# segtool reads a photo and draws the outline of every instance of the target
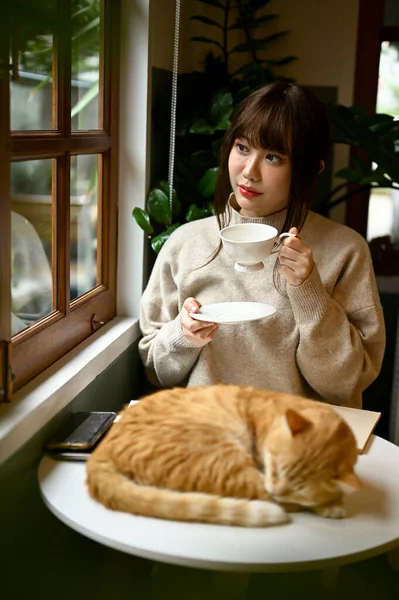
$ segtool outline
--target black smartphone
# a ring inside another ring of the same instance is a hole
[[[77,461],[86,461],[94,448],[87,450],[53,450],[49,453],[53,459],[54,458],[58,460]]]
[[[72,414],[67,421],[45,445],[46,450],[55,451],[86,451],[92,449],[109,428],[117,416],[116,412],[79,412]]]

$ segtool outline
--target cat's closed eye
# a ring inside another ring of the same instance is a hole
[[[305,489],[305,485],[303,484],[299,484],[295,486],[295,491],[303,491]]]

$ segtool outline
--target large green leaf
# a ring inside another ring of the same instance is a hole
[[[147,212],[139,207],[135,207],[132,212],[132,216],[133,216],[137,223],[145,232],[149,234],[153,233],[154,230],[150,222],[150,218]]]
[[[386,171],[394,183],[399,184],[399,153],[396,153],[391,159],[390,164],[386,166]]]
[[[271,13],[260,17],[258,17],[256,19],[259,23],[263,23],[274,19],[280,17],[278,16],[280,15]]]
[[[262,69],[261,65],[255,62],[251,62],[251,63],[243,65],[235,70],[233,74],[233,75],[237,75],[242,73],[245,76],[254,75],[259,76],[262,71]]]
[[[283,31],[275,33],[265,37],[260,41],[262,41],[264,46],[269,44],[282,37],[286,36],[291,31],[287,30],[283,30]]]
[[[98,95],[99,89],[99,81],[95,81],[91,86],[85,93],[81,99],[77,102],[71,110],[71,118],[72,118],[81,111]]]
[[[29,95],[29,101],[31,101],[37,92],[44,87],[51,81],[52,81],[52,75],[47,75],[38,85],[33,88]],[[49,49],[52,50],[52,48]]]
[[[245,2],[240,2],[241,8],[242,13],[246,15],[247,15],[265,7],[266,5],[270,3],[271,0],[245,0]]]
[[[367,117],[368,115],[366,108],[362,105],[354,105],[350,107],[343,107],[346,108],[356,117],[362,118],[362,119]]]
[[[92,10],[92,6],[88,5],[81,8],[75,12],[71,15],[73,19],[87,12]]]
[[[368,184],[374,184],[382,186],[390,185],[390,180],[386,173],[386,167],[378,167],[374,170],[372,170],[371,166],[359,157],[355,157],[351,160],[351,164],[350,168],[343,169],[334,174],[338,177],[342,177],[351,183]]]
[[[204,135],[211,135],[215,132],[215,128],[211,126],[205,118],[201,118],[193,123],[189,130],[189,133]]]
[[[398,142],[399,140],[399,122],[395,121],[396,125],[394,127],[390,128],[388,132],[383,131],[384,140],[394,142]]]
[[[206,217],[210,215],[209,214],[208,209],[201,208],[194,204],[191,204],[188,209],[188,210],[186,214],[186,220],[189,222],[201,219]]]
[[[199,15],[195,15],[190,17],[193,20],[195,20],[211,26],[215,26],[220,28],[223,29],[223,26],[216,21],[210,18]]]
[[[388,133],[392,131],[398,130],[399,123],[395,120],[393,116],[381,114],[372,115],[375,119],[368,118],[365,123],[371,131],[376,133],[379,137],[382,135],[384,136]]]
[[[381,137],[385,141],[394,141],[399,140],[399,122],[394,120],[390,122],[388,121],[377,123],[369,128],[373,131],[377,133],[381,141]]]
[[[169,199],[165,193],[159,188],[155,188],[150,191],[148,198],[147,205],[149,214],[156,222],[164,225],[168,225],[170,218],[170,210]]]
[[[231,124],[231,122],[229,118],[228,117],[224,117],[218,124],[216,127],[216,130],[221,131],[227,131],[229,128]]]
[[[229,30],[238,29],[250,30],[257,29],[261,26],[260,25],[266,21],[270,21],[280,16],[276,14],[270,14],[268,15],[264,15],[263,17],[255,18],[246,17],[238,19],[234,24],[228,27]]]
[[[391,123],[391,125],[394,121],[394,117],[392,115],[388,115],[383,113],[376,113],[369,116],[366,116],[362,121],[362,125],[363,125],[372,129],[376,126],[382,124]]]
[[[212,201],[208,201],[207,203],[208,211],[209,215],[213,215],[214,217],[215,213],[216,215],[214,205]]]
[[[208,168],[215,165],[215,157],[212,151],[208,149],[204,149],[206,150],[201,150],[196,152],[191,155],[191,159],[194,166],[204,168]]]
[[[257,40],[253,39],[244,43],[236,45],[236,46],[232,48],[229,52],[229,54],[237,52],[249,52],[258,50],[262,50],[264,46],[262,40]]]
[[[391,181],[386,175],[383,170],[376,169],[375,171],[364,177],[360,180],[359,184],[375,184],[381,187],[391,187]]]
[[[353,122],[355,116],[359,107],[349,107],[339,104],[332,106],[332,111],[331,113],[333,117],[338,120],[341,120],[345,122]]]
[[[220,0],[196,0],[205,4],[206,4],[223,9],[224,9],[224,7]]]
[[[97,17],[88,23],[81,29],[76,33],[74,34],[72,38],[72,42],[76,41],[77,39],[81,37],[89,31],[93,29],[98,29],[100,25],[100,17]]]
[[[229,30],[239,29],[250,30],[257,29],[260,27],[260,23],[255,19],[245,18],[241,18],[243,19],[238,19],[234,24],[228,27]]]
[[[251,92],[252,91],[250,87],[249,86],[245,86],[239,90],[238,91],[236,95],[234,100],[235,102],[235,104],[237,104],[246,98]]]
[[[213,44],[217,46],[221,49],[223,50],[223,46],[217,41],[203,36],[195,36],[191,38],[190,37],[190,41],[195,41],[203,43],[208,43]]]
[[[218,167],[214,167],[207,170],[203,176],[200,180],[198,184],[198,189],[201,194],[204,198],[209,198],[213,196],[215,190],[217,177],[218,173]]]
[[[369,174],[371,169],[369,164],[364,161],[361,157],[354,157],[351,161],[350,165],[352,169],[357,170],[356,171],[365,175]]]
[[[252,39],[242,44],[237,45],[231,50],[230,50],[229,54],[237,52],[246,52],[250,51],[263,50],[265,46],[278,39],[286,35],[290,31],[286,30],[265,37],[261,39]]]
[[[353,168],[350,167],[339,170],[339,171],[335,173],[335,177],[346,179],[348,182],[353,183],[359,183],[363,176],[363,173]]]
[[[169,206],[170,204],[170,189],[168,181],[164,180],[159,180],[154,187],[158,188],[162,190],[169,200]],[[173,189],[172,196],[172,207],[173,215],[177,215],[180,213],[181,207],[180,201],[178,200],[177,195],[175,189]]]
[[[209,114],[210,123],[214,124],[216,129],[226,129],[230,125],[229,118],[233,111],[233,100],[231,92],[220,91],[213,97]]]
[[[174,231],[179,227],[180,227],[180,223],[175,223],[167,228],[167,230],[163,232],[152,238],[151,242],[151,246],[156,253],[158,254],[162,247],[169,238]]]
[[[270,59],[263,61],[263,64],[266,64],[272,66],[280,66],[288,64],[296,60],[298,60],[298,57],[294,56],[288,56],[281,59],[272,60]]]

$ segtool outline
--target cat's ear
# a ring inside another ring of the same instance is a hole
[[[350,494],[355,492],[362,488],[362,484],[356,475],[352,472],[353,473],[348,473],[344,475],[339,476],[336,480],[342,492],[346,494]]]
[[[296,411],[292,409],[288,409],[284,417],[284,421],[292,436],[296,436],[297,434],[301,433],[307,429],[312,423]]]

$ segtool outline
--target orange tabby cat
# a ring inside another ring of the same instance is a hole
[[[330,406],[295,396],[249,387],[230,386],[221,384],[159,391],[142,399],[139,403],[123,410],[121,416],[89,458],[87,464],[87,482],[90,495],[109,508],[149,517],[255,527],[283,523],[290,520],[285,508],[306,507],[325,517],[342,517],[346,514],[341,503],[344,487],[359,488],[360,484],[353,471],[357,458],[356,442],[352,431]]]

